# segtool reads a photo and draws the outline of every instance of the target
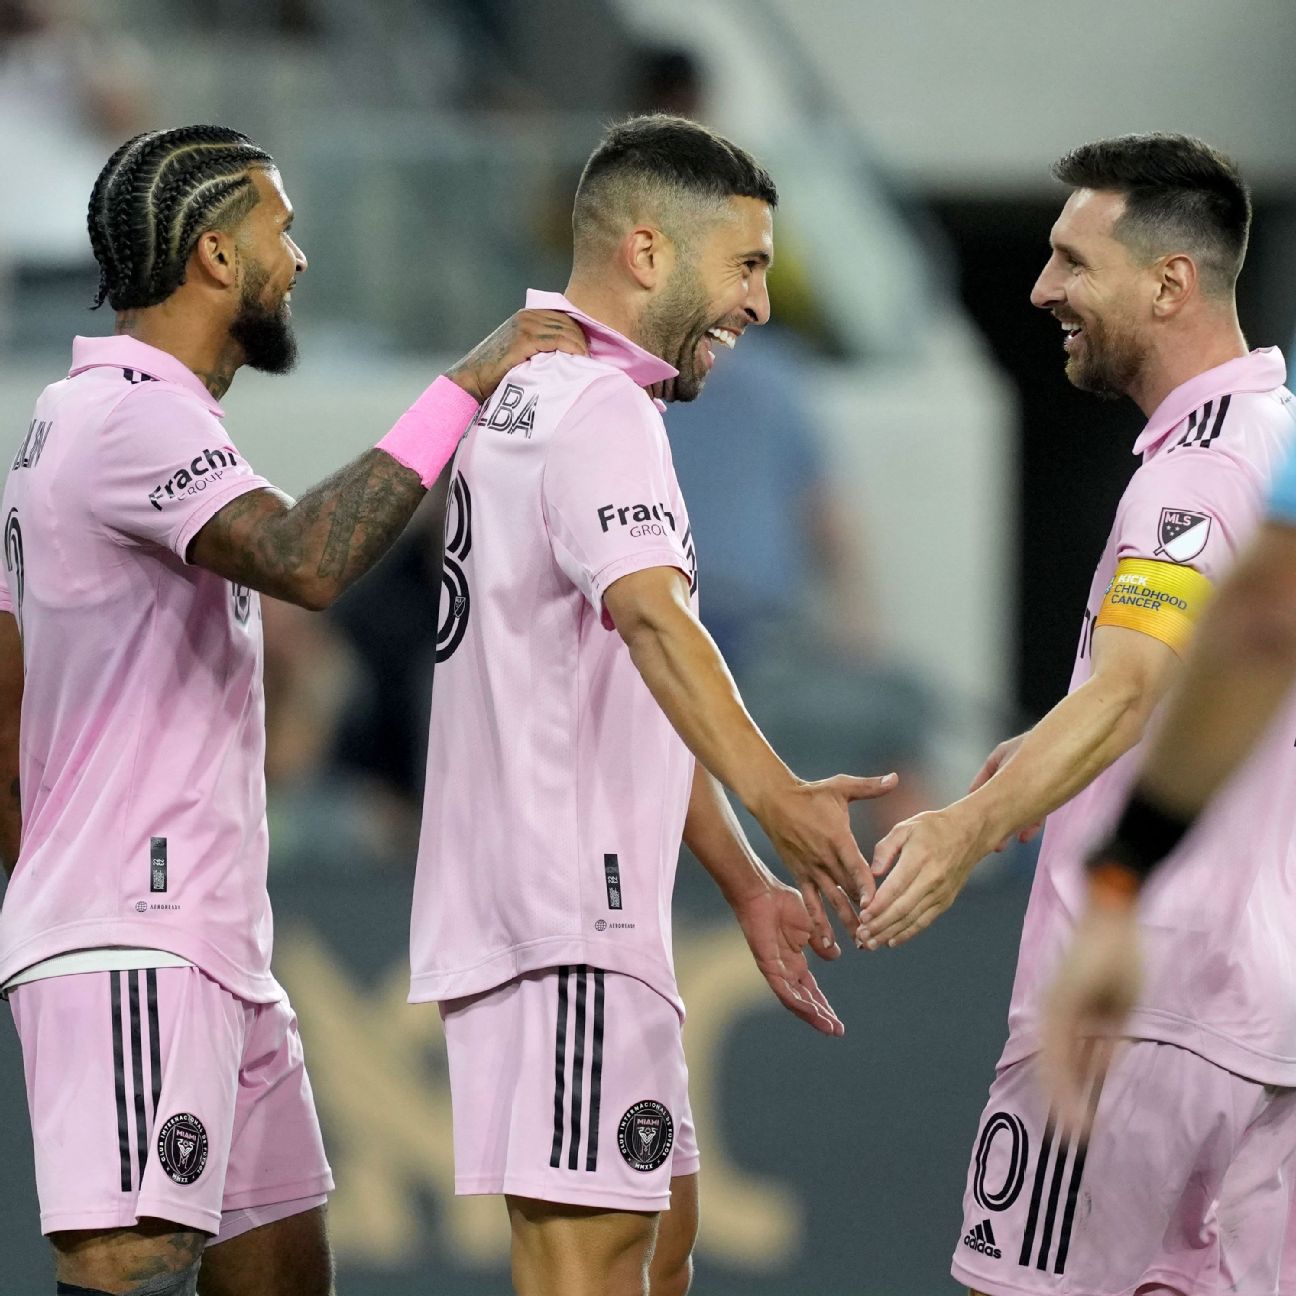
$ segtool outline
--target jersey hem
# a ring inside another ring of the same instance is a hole
[[[529,973],[566,965],[585,965],[639,979],[670,1003],[684,1021],[685,1011],[672,968],[576,937],[554,937],[502,951],[471,968],[440,972],[413,972],[408,1002],[443,1002],[482,993]]]
[[[213,1235],[219,1231],[220,1213],[155,1198],[145,1199],[141,1196],[119,1207],[93,1210],[40,1212],[42,1236],[61,1231],[134,1227],[143,1218],[157,1218]]]
[[[6,950],[0,961],[0,986],[35,964],[64,953],[110,946],[128,946],[161,950],[184,958],[238,999],[254,1004],[274,1003],[286,998],[286,993],[270,971],[251,973],[240,971],[215,947],[201,938],[163,925],[122,919],[107,923],[100,919],[91,919],[63,925],[46,931]]]
[[[1142,1009],[1132,1014],[1119,1037],[1168,1044],[1192,1052],[1211,1064],[1255,1083],[1285,1088],[1296,1088],[1296,1059],[1284,1059],[1252,1049],[1204,1025],[1162,1010]],[[996,1069],[996,1073],[1037,1053],[1040,1047],[1035,1028],[1009,1037]]]
[[[227,1194],[222,1203],[222,1212],[272,1207],[308,1198],[313,1198],[330,1193],[335,1190],[335,1182],[330,1168],[321,1173],[307,1178],[270,1186],[260,1186],[240,1192]]]

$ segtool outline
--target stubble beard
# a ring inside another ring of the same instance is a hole
[[[684,264],[678,264],[663,294],[645,312],[641,333],[646,347],[679,370],[678,376],[662,385],[662,399],[671,402],[690,402],[699,397],[708,372],[697,363],[697,346],[710,323],[706,296],[695,269]]]
[[[1129,334],[1121,335],[1095,321],[1085,325],[1083,334],[1085,351],[1083,357],[1069,357],[1066,366],[1067,379],[1077,388],[1106,400],[1115,400],[1127,395],[1134,386],[1147,358],[1147,349]]]

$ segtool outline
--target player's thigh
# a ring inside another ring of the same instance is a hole
[[[193,1275],[202,1257],[208,1235],[163,1220],[144,1218],[130,1228],[59,1231],[48,1235],[55,1254],[56,1275],[59,1282],[93,1290],[128,1292],[147,1282],[164,1276]]]
[[[658,1234],[660,1213],[607,1210],[510,1195],[506,1197],[512,1235],[512,1273],[517,1296],[647,1296],[649,1260]]]
[[[320,1205],[268,1222],[208,1247],[199,1277],[198,1296],[333,1296],[333,1266],[324,1206]]]
[[[692,1254],[699,1228],[699,1200],[698,1177],[696,1173],[673,1176],[671,1183],[671,1205],[661,1216],[650,1266],[650,1296],[685,1296],[691,1285],[693,1269]]]
[[[1242,1147],[1247,1129],[1266,1105],[1266,1090],[1175,1046],[1136,1040],[1111,1051],[1108,1045],[1091,1047],[1090,1093],[1095,1115],[1088,1140],[1055,1119],[1038,1076],[1036,1057],[1002,1068],[993,1083],[972,1156],[964,1200],[964,1217],[953,1259],[953,1274],[974,1292],[1052,1295],[1065,1291],[1214,1291],[1221,1255],[1221,1222],[1216,1208],[1229,1167]]]

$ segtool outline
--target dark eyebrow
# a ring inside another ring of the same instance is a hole
[[[762,249],[747,252],[740,254],[737,259],[742,262],[753,261],[757,261],[767,268],[771,266],[773,262],[771,254]]]
[[[1060,253],[1078,264],[1086,264],[1084,257],[1079,254],[1071,245],[1061,242],[1050,241],[1054,251]]]

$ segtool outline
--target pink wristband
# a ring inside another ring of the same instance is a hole
[[[417,473],[426,488],[430,488],[454,453],[461,437],[480,408],[477,401],[449,378],[440,375],[422,394],[375,446]]]

